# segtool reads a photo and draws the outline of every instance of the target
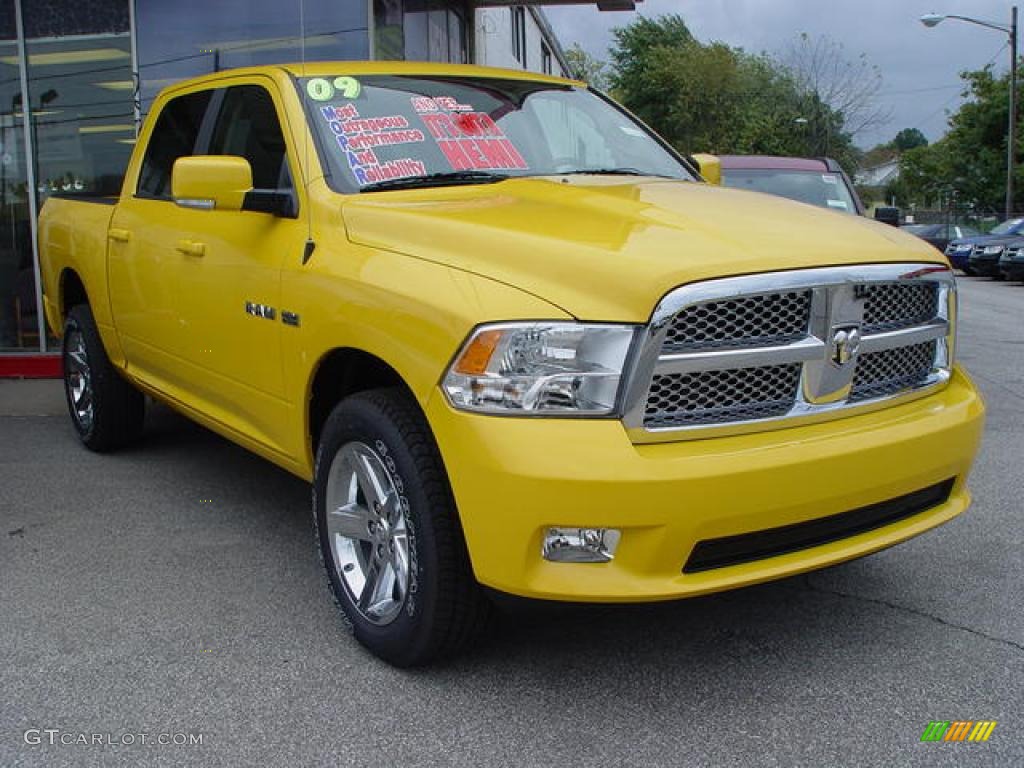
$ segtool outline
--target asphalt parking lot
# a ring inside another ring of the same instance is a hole
[[[155,412],[143,446],[103,457],[80,448],[68,421],[58,383],[0,382],[0,766],[121,765],[393,765],[410,766],[655,765],[659,766],[1024,765],[1024,471],[1024,286],[968,278],[961,281],[960,357],[987,396],[990,420],[972,482],[976,502],[968,514],[929,534],[871,557],[818,573],[723,595],[655,606],[526,608],[504,616],[495,638],[470,656],[428,671],[397,671],[374,659],[346,634],[329,596],[312,541],[308,485],[164,409]],[[57,729],[70,735],[201,734],[201,745],[106,744],[26,744],[26,729]],[[920,743],[920,735],[930,720],[998,720],[989,743]]]

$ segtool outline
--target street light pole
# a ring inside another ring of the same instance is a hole
[[[1005,215],[1008,220],[1014,214],[1014,184],[1016,140],[1016,90],[1017,68],[1017,26],[1018,10],[1016,5],[1011,7],[1011,21],[1009,26],[959,15],[928,13],[920,17],[921,23],[930,28],[935,26],[945,19],[954,19],[1001,31],[1009,35],[1010,61],[1009,112],[1008,119],[1006,196],[1005,205]]]
[[[1014,212],[1014,185],[1016,142],[1016,85],[1017,63],[1017,21],[1018,11],[1017,6],[1013,6],[1011,10],[1010,41],[1010,73],[1007,170],[1005,213],[1006,219],[1010,219]]]

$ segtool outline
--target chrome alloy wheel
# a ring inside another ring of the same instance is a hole
[[[334,456],[328,476],[325,496],[327,529],[334,569],[360,614],[373,624],[386,625],[395,620],[402,610],[409,587],[409,543],[405,510],[391,473],[378,453],[363,442],[350,442],[343,445]]]
[[[93,391],[91,373],[84,337],[81,331],[76,328],[68,332],[65,344],[65,376],[68,395],[74,416],[83,433],[87,433],[92,426],[93,418]]]

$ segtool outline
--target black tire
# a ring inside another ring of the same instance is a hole
[[[123,379],[108,358],[89,306],[80,304],[69,310],[65,324],[62,346],[62,359],[65,393],[72,422],[83,444],[93,451],[106,452],[131,443],[141,435],[144,422],[144,395]],[[84,355],[87,367],[85,376],[91,403],[91,416],[82,416],[76,406],[76,383],[81,382],[81,362],[75,356]]]
[[[412,397],[401,388],[373,390],[355,395],[335,406],[323,429],[317,452],[313,492],[313,509],[317,544],[333,596],[358,641],[378,657],[399,667],[421,666],[456,654],[470,646],[489,626],[492,608],[473,576],[460,521],[443,462],[427,422]],[[399,613],[385,625],[369,620],[360,610],[355,596],[342,580],[341,568],[332,550],[327,519],[328,476],[343,446],[371,447],[382,460],[404,513],[408,544],[408,586],[400,600],[390,595]]]
[[[965,267],[964,266],[963,271],[966,276],[975,276],[976,274],[975,270],[969,267]]]

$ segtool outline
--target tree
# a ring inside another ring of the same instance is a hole
[[[920,130],[916,128],[906,128],[898,132],[891,143],[892,147],[899,152],[904,152],[911,149],[928,145],[928,140]]]
[[[842,44],[827,36],[814,38],[802,32],[784,57],[783,63],[790,69],[799,90],[806,98],[809,111],[807,117],[819,131],[825,131],[824,141],[828,142],[832,127],[825,119],[819,105],[827,105],[832,113],[831,119],[839,115],[842,130],[851,137],[888,122],[892,113],[878,103],[876,97],[882,82],[881,70],[869,63],[864,53],[850,61]]]
[[[894,146],[892,142],[878,144],[865,151],[861,159],[861,168],[871,168],[888,162],[898,158],[900,153]]]
[[[587,53],[578,43],[574,43],[565,53],[570,71],[570,76],[600,90],[606,90],[608,86],[608,80],[607,63]]]
[[[843,116],[821,101],[813,102],[798,86],[790,70],[766,55],[754,55],[719,42],[703,43],[695,39],[678,14],[652,19],[640,17],[627,26],[613,30],[614,43],[610,53],[612,65],[610,80],[614,96],[683,153],[707,152],[794,155],[824,155],[826,149],[852,172],[857,154],[844,127]],[[817,131],[803,118],[807,113],[811,103],[821,125],[827,125],[829,140],[827,147],[818,138],[826,132]]]
[[[901,157],[900,182],[897,188],[905,203],[930,204],[948,196],[978,207],[1001,211],[1005,198],[1009,74],[995,77],[990,66],[982,70],[960,73],[966,87],[962,94],[966,101],[950,116],[946,136],[932,144],[908,150]],[[1024,170],[1018,164],[1014,187],[1019,189],[1024,179]]]

